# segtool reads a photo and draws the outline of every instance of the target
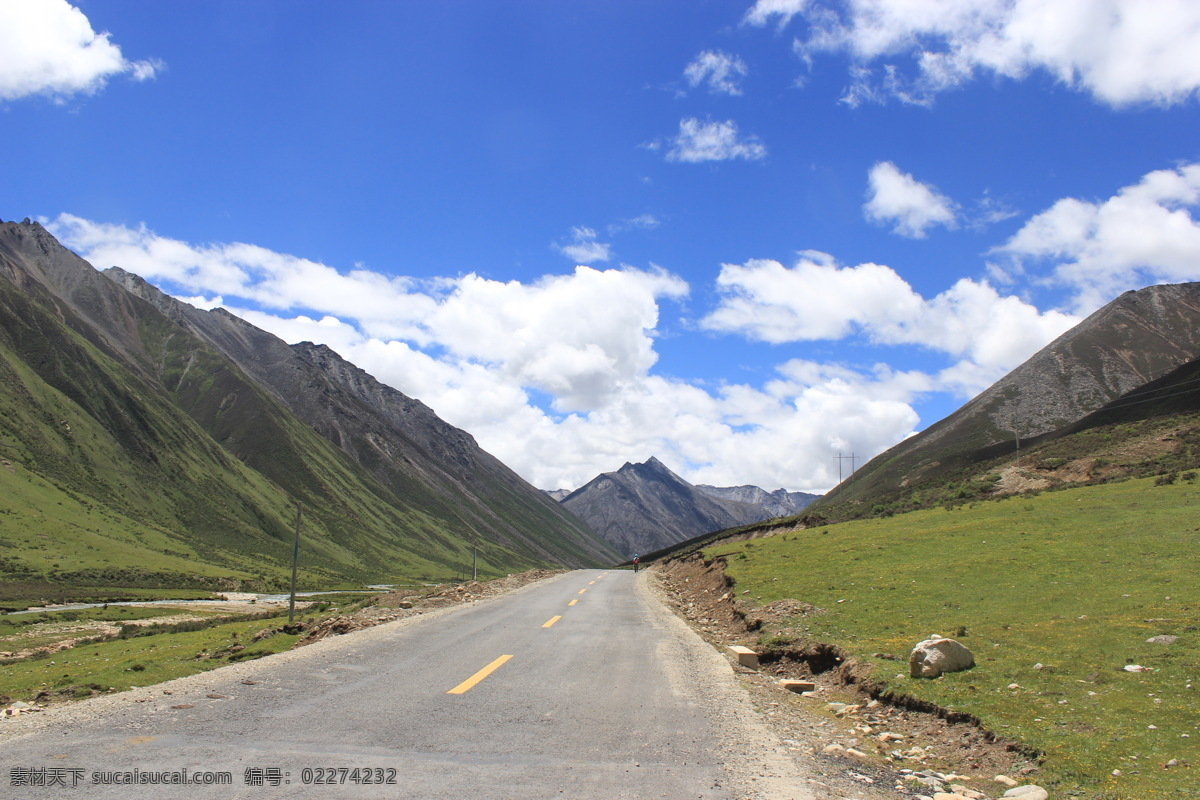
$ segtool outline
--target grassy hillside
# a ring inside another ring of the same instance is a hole
[[[822,609],[763,634],[777,645],[792,640],[836,643],[873,668],[873,677],[893,692],[915,696],[980,718],[987,728],[1046,753],[1038,783],[1051,789],[1051,795],[1130,800],[1187,796],[1197,785],[1193,766],[1200,767],[1200,722],[1195,713],[1200,681],[1200,551],[1200,486],[1193,475],[1169,483],[1149,478],[977,504],[846,523],[707,549],[706,556],[724,555],[738,589],[762,604],[785,598],[799,599]],[[906,659],[914,643],[934,633],[958,638],[975,652],[977,667],[930,681],[908,677]],[[1146,642],[1160,634],[1180,637],[1171,645]],[[1126,665],[1145,666],[1149,671],[1125,672]],[[1174,758],[1181,766],[1162,768]]]
[[[183,407],[197,406],[215,396],[226,398],[225,407],[212,409],[212,428],[227,439],[219,443],[157,387],[103,353],[7,281],[0,281],[0,456],[0,562],[0,578],[61,585],[141,587],[156,586],[279,586],[288,577],[297,498],[304,506],[303,581],[310,586],[354,581],[452,577],[472,560],[473,533],[437,498],[416,490],[402,503],[341,452],[209,353],[159,348],[163,372],[177,377],[171,387]],[[487,575],[538,565],[536,560],[480,539],[480,569]],[[240,421],[222,428],[220,413],[237,404]]]
[[[1023,443],[1018,451],[1011,442],[974,452],[963,463],[898,490],[884,491],[852,500],[830,501],[809,513],[825,520],[838,521],[888,515],[920,509],[958,505],[1023,492],[1035,492],[1083,484],[1101,483],[1133,477],[1157,476],[1165,482],[1175,481],[1182,472],[1200,469],[1200,409],[1195,409],[1200,393],[1194,391],[1180,392],[1174,384],[1133,396],[1141,399],[1119,400],[1063,430]],[[1149,402],[1162,397],[1162,405]]]

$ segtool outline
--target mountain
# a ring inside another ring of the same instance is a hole
[[[1135,389],[1110,402],[1067,427],[1054,432],[1051,436],[1057,438],[1096,428],[1157,418],[1200,413],[1200,358],[1195,358],[1166,374]]]
[[[0,577],[105,585],[263,585],[279,581],[287,572],[298,502],[302,511],[304,576],[311,582],[453,577],[478,552],[481,571],[495,573],[551,564],[578,566],[611,563],[618,554],[592,531],[420,403],[380,383],[327,348],[306,343],[291,346],[222,310],[200,311],[173,299],[120,268],[101,274],[28,219],[25,223],[0,223],[0,474]]]
[[[115,267],[102,274],[152,304],[179,326],[213,346],[291,410],[299,418],[404,498],[431,491],[468,530],[488,530],[491,541],[524,550],[551,563],[576,565],[606,562],[613,555],[572,517],[479,446],[469,434],[442,421],[427,406],[378,381],[325,346],[304,342],[292,346],[221,309],[202,311],[166,295],[137,276]]]
[[[846,502],[870,503],[916,489],[925,481],[992,455],[1017,440],[1026,440],[1069,425],[1111,401],[1163,375],[1200,354],[1200,283],[1154,286],[1125,293],[1072,328],[957,411],[921,433],[902,442],[867,463],[817,503],[815,509]]]
[[[784,514],[795,514],[814,496],[780,490],[769,494],[756,487],[738,487],[727,489],[693,486],[675,474],[654,457],[641,464],[627,463],[616,472],[604,473],[562,499],[562,504],[618,549],[630,555],[651,552],[705,533],[774,517],[776,508],[787,508]]]
[[[696,485],[696,489],[713,498],[748,505],[760,509],[762,516],[755,521],[793,515],[799,513],[819,498],[819,495],[801,492],[790,492],[781,488],[769,493],[757,486],[747,485],[732,487],[717,487],[706,485]]]

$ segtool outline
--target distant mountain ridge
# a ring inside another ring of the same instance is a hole
[[[817,496],[780,490],[770,493],[753,486],[722,488],[692,485],[674,473],[655,457],[640,464],[627,463],[615,472],[604,473],[561,499],[562,504],[618,549],[629,555],[654,551],[709,532],[797,513],[814,500]]]
[[[1124,293],[1055,340],[950,416],[874,458],[815,504],[817,508],[840,502],[869,502],[918,487],[923,480],[962,466],[1014,439],[1029,439],[1069,425],[1113,400],[1165,374],[1200,354],[1200,283],[1153,286]]]
[[[734,487],[716,487],[702,484],[695,487],[711,497],[759,508],[764,515],[760,519],[770,519],[799,513],[815,501],[820,495],[802,492],[790,492],[782,488],[769,492],[757,486],[745,485]]]
[[[550,564],[573,566],[611,564],[619,554],[572,515],[477,446],[472,436],[441,421],[426,405],[380,383],[324,346],[288,344],[221,309],[201,312],[117,267],[100,274],[36,223],[28,222],[0,224],[0,453],[6,461],[0,494],[10,515],[0,522],[0,575],[94,582],[182,580],[192,573],[235,581],[274,580],[287,566],[297,499],[304,507],[304,569],[314,580],[333,581],[392,575],[449,578],[478,552],[481,566],[493,573]],[[31,526],[45,536],[52,528],[72,556],[52,560],[26,548]]]

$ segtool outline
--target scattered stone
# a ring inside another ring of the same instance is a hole
[[[967,800],[987,800],[987,795],[969,788],[960,784],[952,784],[950,787],[951,791]]]
[[[1048,791],[1041,787],[1032,784],[1011,789],[1005,792],[1002,798],[1019,798],[1022,800],[1048,800],[1049,796]]]
[[[955,640],[936,636],[919,642],[914,648],[909,658],[910,675],[914,677],[935,678],[947,673],[965,670],[975,666],[974,657],[970,650]]]
[[[1174,635],[1157,635],[1146,640],[1147,643],[1168,645],[1173,644],[1180,638]]]
[[[227,699],[229,696],[217,693],[210,693],[205,696],[210,699]]]
[[[175,709],[189,709],[194,707],[194,704],[185,703],[183,704],[178,704],[170,706],[170,708]]]
[[[937,778],[919,774],[906,776],[906,780],[910,780],[918,784],[934,791],[941,791],[945,789],[945,783]]]
[[[1009,776],[1003,775],[998,775],[993,778],[993,781],[1011,788],[1017,786],[1018,782]]]
[[[1152,668],[1139,665],[1135,664],[1128,664],[1123,667],[1124,671],[1133,673],[1140,672],[1147,672],[1152,670]]]
[[[846,749],[840,745],[835,743],[836,744],[830,744],[823,748],[821,752],[826,755],[834,755],[836,756],[845,755]]]
[[[784,679],[777,682],[780,687],[794,693],[801,694],[815,691],[816,687],[815,683],[810,681],[798,680]]]

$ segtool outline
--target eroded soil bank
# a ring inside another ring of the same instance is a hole
[[[1038,769],[1037,754],[1019,743],[1003,740],[969,715],[948,711],[922,700],[889,692],[877,681],[870,670],[833,643],[808,640],[795,626],[796,620],[824,611],[800,600],[784,599],[761,607],[741,596],[733,579],[726,574],[724,559],[693,554],[656,566],[651,572],[667,602],[708,642],[725,652],[730,645],[743,645],[761,654],[759,668],[735,667],[783,740],[796,748],[813,752],[830,764],[873,783],[933,793],[934,787],[917,782],[922,772],[939,772],[986,797],[999,797],[1010,784],[995,779],[1000,776],[1021,784],[1035,782]],[[782,679],[803,680],[815,683],[815,690],[800,696],[778,686]],[[897,660],[896,672],[907,673],[908,663]]]

